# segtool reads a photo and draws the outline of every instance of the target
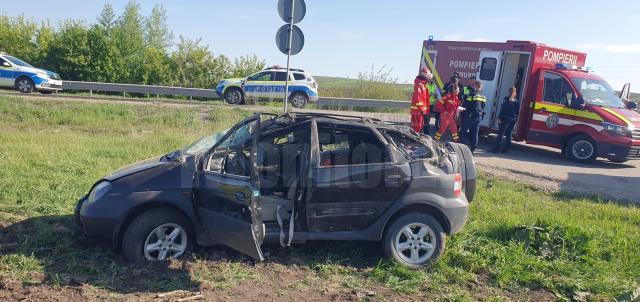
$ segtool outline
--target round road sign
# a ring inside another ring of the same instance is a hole
[[[295,2],[294,6],[294,10],[293,23],[296,24],[300,22],[304,17],[306,13],[306,5],[304,0],[278,0],[278,12],[283,21],[287,23],[291,23],[291,16],[292,2]]]
[[[277,32],[276,37],[276,43],[279,50],[284,54],[288,54],[288,50],[289,46],[288,44],[290,25],[285,23]],[[302,49],[304,45],[304,36],[301,30],[298,26],[294,25],[293,26],[291,41],[291,47],[290,54],[293,55],[298,54]]]

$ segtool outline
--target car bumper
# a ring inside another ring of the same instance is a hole
[[[442,209],[443,214],[447,217],[450,225],[450,229],[449,234],[453,234],[457,233],[462,230],[467,221],[469,214],[469,205],[466,198],[460,198],[458,199],[450,200],[452,206]]]
[[[601,142],[597,144],[599,156],[611,159],[629,160],[632,159],[640,159],[640,145],[630,145],[632,146],[625,145],[606,143]]]
[[[117,216],[105,216],[103,211],[99,209],[92,204],[87,204],[86,196],[78,200],[75,208],[74,219],[75,222],[80,231],[88,236],[107,243],[113,243],[113,237],[120,221]]]
[[[36,89],[39,90],[62,90],[62,81],[60,80],[54,80],[48,79],[50,80],[45,80],[42,82],[38,84],[36,84]]]

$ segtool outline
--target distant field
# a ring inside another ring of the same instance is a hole
[[[319,82],[319,95],[322,97],[336,97],[353,98],[372,99],[395,100],[409,100],[412,92],[412,85],[406,84],[383,83],[338,77],[313,76]]]
[[[247,110],[218,105],[195,106],[102,104],[46,99],[35,100],[0,96],[0,301],[35,300],[141,300],[168,301],[200,292],[209,300],[309,301],[340,300],[491,301],[612,300],[640,287],[640,211],[639,207],[620,205],[598,198],[545,192],[524,184],[481,176],[475,201],[471,205],[470,220],[461,233],[449,238],[442,258],[429,269],[409,270],[383,258],[378,243],[350,242],[312,242],[286,249],[273,245],[265,246],[269,261],[256,263],[242,255],[225,248],[198,248],[184,260],[153,264],[124,262],[118,253],[73,231],[71,216],[76,199],[86,193],[94,181],[120,166],[179,148],[206,134],[228,127],[248,114]],[[156,299],[156,293],[184,290],[167,299]]]

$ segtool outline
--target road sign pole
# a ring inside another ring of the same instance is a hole
[[[291,14],[289,32],[288,39],[287,64],[285,82],[284,108],[284,113],[287,113],[288,109],[288,101],[289,81],[290,61],[292,42],[294,20],[295,4],[295,0],[291,0]]]

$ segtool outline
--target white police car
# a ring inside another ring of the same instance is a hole
[[[247,99],[283,99],[285,88],[286,68],[274,66],[256,73],[246,78],[224,79],[219,82],[216,88],[217,94],[231,104],[241,104]],[[318,84],[310,74],[300,69],[290,69],[289,78],[289,101],[293,106],[298,108],[303,107],[309,102],[316,102],[318,99]]]
[[[0,87],[7,87],[14,88],[24,93],[30,93],[34,91],[38,91],[45,94],[62,89],[62,82],[59,75],[53,72],[33,67],[33,66],[15,57],[8,55],[5,53],[0,53]]]

